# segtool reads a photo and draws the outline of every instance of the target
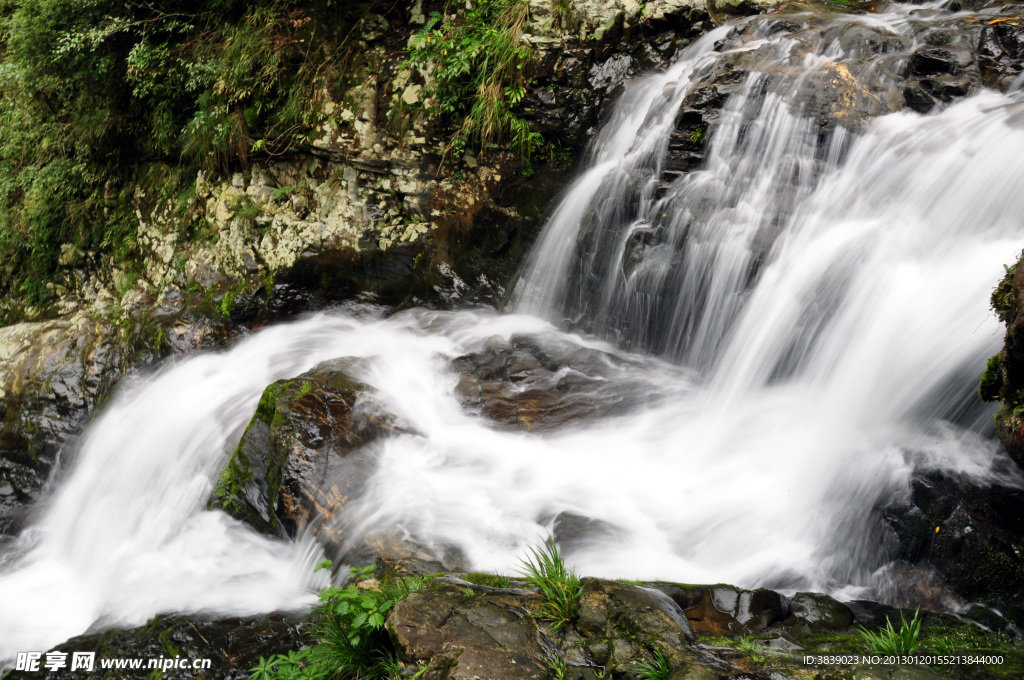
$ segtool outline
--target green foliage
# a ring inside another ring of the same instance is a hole
[[[511,583],[509,577],[497,574],[477,573],[469,573],[462,578],[467,581],[476,585],[480,585],[495,588],[511,588]]]
[[[297,651],[291,651],[287,654],[280,654],[267,658],[260,658],[258,666],[250,670],[249,680],[319,680],[330,677],[328,670],[316,662],[313,656],[313,647]]]
[[[859,631],[871,653],[882,655],[908,655],[914,653],[919,647],[918,639],[920,634],[921,624],[919,617],[919,610],[916,610],[911,622],[907,622],[902,611],[900,615],[901,623],[898,629],[894,628],[891,620],[887,617],[886,626],[877,632],[873,632],[861,627]]]
[[[434,102],[429,111],[432,116],[458,122],[447,150],[458,157],[470,143],[480,148],[491,142],[507,142],[526,159],[544,141],[539,133],[531,131],[527,122],[515,112],[523,97],[533,58],[532,48],[520,41],[529,13],[529,4],[524,0],[479,0],[463,8],[456,4],[451,15],[433,13],[425,26],[410,41],[408,67],[430,72],[426,95]]]
[[[666,680],[670,677],[671,671],[669,662],[662,654],[657,654],[652,661],[644,664],[639,668],[638,677],[639,680]]]
[[[1014,310],[1015,302],[1013,287],[1013,281],[1016,265],[1011,269],[1007,269],[1006,275],[1000,282],[993,292],[990,299],[991,307],[996,313],[1000,321],[1007,322]]]
[[[297,652],[261,659],[258,666],[250,670],[250,680],[313,680],[347,678],[374,680],[404,677],[402,667],[394,658],[384,626],[387,613],[398,602],[423,585],[422,578],[395,578],[376,588],[360,587],[360,583],[372,578],[374,570],[372,566],[351,569],[349,585],[327,587],[321,590],[320,601],[314,616],[313,633],[317,642],[313,647]],[[332,563],[328,560],[318,565],[317,569],[332,569]],[[423,675],[423,668],[414,677]]]
[[[732,639],[726,636],[721,636],[701,634],[697,636],[698,643],[714,647],[734,647],[735,643]]]
[[[255,220],[262,212],[259,206],[244,198],[239,199],[241,200],[236,201],[234,206],[235,210],[235,218],[244,223],[252,224]]]
[[[979,385],[978,390],[978,394],[982,401],[989,402],[999,400],[1003,384],[1002,372],[1000,360],[1000,354],[996,354],[989,359]]]
[[[522,560],[523,566],[522,576],[533,587],[538,589],[542,598],[538,618],[551,623],[554,630],[559,630],[573,621],[578,613],[579,602],[582,595],[582,585],[578,575],[566,567],[553,538],[549,538],[541,548],[530,548],[531,556]]]
[[[762,648],[755,637],[751,636],[743,636],[736,647],[737,650],[747,654],[752,661],[756,663],[762,663],[767,659],[761,654]]]
[[[123,261],[134,255],[137,220],[131,202],[137,162],[163,160],[183,167],[192,178],[198,168],[225,170],[230,164],[245,163],[254,148],[274,155],[308,139],[317,123],[325,119],[324,94],[338,88],[351,48],[346,41],[358,10],[335,0],[164,0],[2,0],[0,8],[0,296],[14,294],[30,304],[44,303],[51,294],[46,284],[57,279],[61,245]],[[157,177],[141,188],[148,195],[162,186]]]

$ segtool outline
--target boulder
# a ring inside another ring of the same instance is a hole
[[[523,591],[503,591],[444,578],[434,580],[428,588],[413,593],[395,607],[387,622],[387,628],[401,662],[415,671],[426,666],[425,680],[472,680],[485,677],[494,680],[542,679],[548,677],[548,651],[552,645],[549,636],[530,614],[530,603],[536,597]]]
[[[278,381],[265,389],[256,412],[229,461],[209,502],[210,507],[222,509],[267,534],[295,536],[300,529],[311,525],[322,543],[335,551],[345,545],[345,526],[336,520],[340,511],[362,492],[363,486],[374,470],[377,450],[371,445],[384,437],[409,431],[375,399],[371,389],[350,376],[351,363],[344,359],[325,362],[294,379]]]
[[[1009,484],[984,484],[965,475],[943,471],[918,471],[912,477],[909,496],[894,499],[882,511],[882,516],[891,533],[890,542],[899,558],[913,564],[932,565],[948,586],[963,602],[978,601],[998,608],[1024,623],[1024,555],[1024,490]]]

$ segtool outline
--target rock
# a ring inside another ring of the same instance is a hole
[[[951,590],[964,601],[975,600],[1008,611],[1018,611],[1024,616],[1024,600],[1021,595],[1024,579],[1024,489],[999,483],[983,484],[953,472],[919,471],[912,477],[909,497],[895,499],[882,510],[882,516],[892,533],[891,540],[897,557],[914,564],[933,565]]]
[[[760,632],[787,618],[789,612],[787,597],[769,589],[743,590],[728,585],[692,586],[664,583],[651,583],[650,586],[665,594],[681,607],[695,633],[716,636]]]
[[[561,512],[553,519],[552,530],[553,536],[563,554],[568,555],[592,542],[600,542],[612,540],[622,536],[623,532],[617,527],[610,523],[569,512]]]
[[[256,666],[261,658],[306,646],[310,643],[304,634],[305,622],[301,615],[272,613],[268,615],[242,618],[205,619],[199,616],[159,615],[141,627],[123,630],[113,629],[100,633],[91,633],[70,639],[51,650],[66,653],[69,662],[74,652],[95,652],[95,671],[88,677],[99,677],[101,673],[101,659],[142,659],[144,667],[137,670],[130,669],[118,670],[116,677],[125,680],[145,680],[155,677],[178,680],[202,677],[226,680],[247,680],[250,669]],[[192,668],[172,668],[157,670],[147,667],[151,660],[159,663],[179,659],[191,661],[209,660],[210,666],[198,673]],[[70,662],[65,668],[44,673],[49,680],[80,678],[86,675],[82,670],[70,671]],[[4,678],[38,680],[40,673],[12,672]]]
[[[577,672],[603,668],[616,672],[633,671],[652,660],[655,653],[661,653],[675,666],[693,661],[689,646],[694,636],[677,605],[656,590],[595,579],[584,579],[578,619],[560,633],[536,621],[537,594],[517,589],[497,589],[443,576],[397,605],[386,623],[400,660],[410,672],[426,667],[426,678],[547,678],[554,649]]]
[[[1022,62],[1024,58],[1024,22],[1011,20],[982,26],[979,37],[978,62],[983,83],[987,86],[1005,91],[1017,80],[1024,69]],[[1022,14],[1018,5],[1017,14]]]
[[[411,670],[428,669],[424,677],[433,680],[471,680],[485,677],[491,680],[514,680],[548,678],[547,648],[551,646],[548,636],[531,616],[529,606],[531,598],[512,594],[486,593],[481,587],[470,584],[461,587],[440,579],[423,591],[415,592],[396,606],[388,619],[387,628],[402,663]]]
[[[607,645],[608,658],[604,660],[594,657],[598,664],[629,666],[644,663],[654,651],[660,651],[673,662],[683,662],[682,648],[695,640],[695,636],[680,606],[659,590],[626,585],[616,582],[588,578],[583,580],[583,594],[580,601],[579,615],[575,628],[584,639],[583,646]]]
[[[23,506],[36,500],[60,451],[79,432],[97,403],[128,368],[136,353],[117,326],[92,320],[80,313],[70,319],[22,323],[0,329],[0,407],[3,417],[0,427],[0,488],[9,492],[0,494],[0,534],[18,531],[23,514]]]
[[[633,389],[618,376],[614,382],[605,378],[613,373],[623,375],[631,361],[599,350],[582,348],[554,339],[546,340],[534,337],[512,337],[508,343],[495,343],[488,350],[456,358],[454,366],[463,375],[456,389],[466,410],[483,414],[508,429],[543,431],[560,427],[570,422],[590,420],[626,412],[631,408],[660,398],[639,379]]]
[[[409,432],[375,400],[372,390],[350,376],[352,365],[344,359],[324,363],[292,380],[282,380],[267,387],[256,412],[229,461],[210,501],[210,507],[220,508],[267,534],[295,536],[300,529],[311,525],[331,555],[347,547],[345,529],[336,515],[358,495],[375,468],[377,449],[371,445],[383,437]]]
[[[853,624],[854,618],[853,613],[849,607],[824,594],[800,592],[794,595],[789,602],[790,617],[784,623],[790,626],[804,624],[819,629],[838,631],[846,630]]]

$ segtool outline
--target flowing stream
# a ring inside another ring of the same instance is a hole
[[[379,467],[344,519],[357,536],[381,532],[408,537],[427,552],[456,554],[473,569],[513,571],[527,546],[543,540],[560,512],[597,520],[607,530],[573,547],[568,559],[582,574],[869,593],[887,559],[870,511],[905,487],[914,467],[938,466],[1011,482],[999,444],[984,432],[991,414],[973,394],[986,359],[1001,346],[1002,329],[987,305],[1003,265],[1016,260],[1024,231],[1024,96],[984,91],[929,116],[902,110],[898,72],[915,40],[913,28],[944,14],[898,7],[887,14],[789,15],[790,31],[759,19],[717,29],[690,47],[666,72],[632,80],[592,145],[585,170],[564,192],[513,293],[510,313],[409,311],[387,318],[332,312],[264,330],[225,351],[192,357],[128,382],[84,436],[51,499],[0,560],[0,660],[18,651],[44,649],[98,624],[140,624],[159,611],[258,612],[309,604],[319,550],[310,540],[270,541],[204,503],[266,384],[335,357],[363,357],[358,373],[415,432],[376,442]],[[538,433],[506,431],[460,405],[453,359],[515,337],[600,353],[616,368],[596,377],[630,404],[613,416]],[[728,63],[743,65],[744,75],[710,130],[704,163],[689,173],[667,172],[678,112],[689,94]],[[821,127],[822,111],[836,124]]]

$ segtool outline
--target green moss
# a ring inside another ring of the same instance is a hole
[[[210,506],[222,509],[235,516],[248,514],[245,502],[245,484],[253,479],[248,457],[245,452],[246,438],[256,422],[262,422],[271,427],[279,419],[284,419],[277,411],[277,403],[286,390],[293,385],[292,381],[284,380],[269,385],[262,394],[255,413],[220,476]],[[283,475],[283,469],[269,461],[266,477],[269,498],[276,497]]]
[[[510,588],[510,578],[502,575],[485,573],[469,573],[462,577],[465,580],[476,585],[480,585],[495,588]]]
[[[300,398],[310,393],[312,390],[313,384],[309,381],[303,381],[301,385],[298,393],[298,397]]]
[[[159,637],[162,645],[169,656],[180,656],[181,652],[170,640],[170,635],[174,632],[173,627],[169,627],[161,632]]]
[[[849,654],[861,654],[865,652],[865,642],[863,637],[858,633],[815,632],[800,638],[800,644],[810,650],[828,651],[832,653]]]
[[[979,397],[985,402],[995,401],[999,399],[1003,386],[1003,381],[1000,358],[1000,354],[996,354],[988,360],[987,365],[980,382],[978,390]]]
[[[1008,270],[1007,274],[1000,282],[992,294],[990,299],[992,308],[996,313],[1000,321],[1005,322],[1011,317],[1015,306],[1015,302],[1013,288],[1013,274]]]
[[[735,647],[737,643],[735,640],[726,636],[717,636],[713,635],[699,634],[697,637],[697,643],[715,647]]]

